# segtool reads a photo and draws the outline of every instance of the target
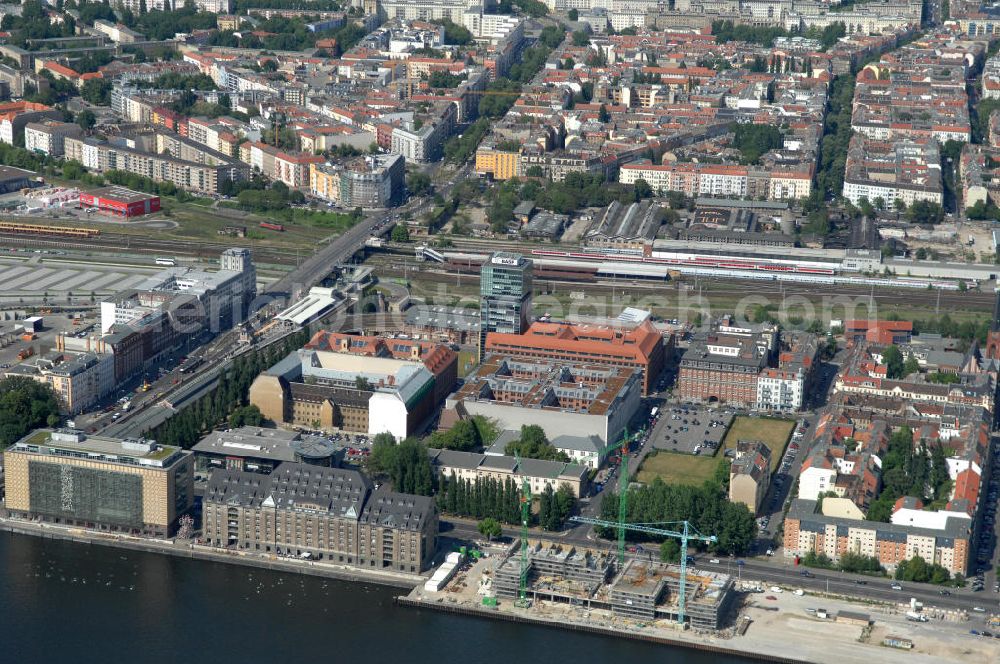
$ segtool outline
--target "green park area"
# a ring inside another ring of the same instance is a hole
[[[715,455],[695,455],[664,451],[656,451],[646,457],[640,467],[636,480],[645,484],[651,483],[657,476],[669,484],[700,485],[706,480],[711,479],[717,470],[722,454],[717,450]],[[719,450],[735,449],[738,439],[761,440],[772,450],[772,471],[779,463],[795,425],[795,421],[764,417],[738,416],[734,420],[726,434]]]

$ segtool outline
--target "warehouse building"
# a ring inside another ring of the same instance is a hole
[[[4,452],[7,510],[14,516],[91,529],[166,537],[174,532],[178,519],[192,507],[194,501],[192,453],[177,447],[161,445],[149,440],[88,436],[80,431],[69,429],[39,429],[22,438]]]
[[[160,196],[133,191],[122,187],[112,186],[103,188],[90,192],[81,192],[79,198],[80,206],[86,208],[96,208],[99,213],[128,218],[154,213],[160,210]]]
[[[369,479],[357,471],[286,462],[270,475],[226,469],[213,473],[203,500],[205,541],[211,546],[317,560],[369,569],[389,570],[416,574],[427,568],[435,553],[439,518],[431,498],[375,489]]]

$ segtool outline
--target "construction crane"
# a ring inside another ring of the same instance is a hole
[[[707,536],[701,534],[687,521],[680,521],[646,524],[626,524],[610,522],[605,520],[574,516],[572,521],[610,528],[619,528],[621,532],[629,530],[678,539],[681,541],[680,562],[680,576],[678,606],[678,624],[683,625],[685,618],[686,585],[688,541],[692,540],[708,543],[716,543],[718,538],[714,535]],[[682,525],[681,530],[672,530],[655,527],[656,526],[677,526]]]
[[[615,527],[618,535],[618,560],[619,570],[624,566],[625,538],[625,525],[627,517],[627,492],[629,484],[628,455],[628,446],[632,439],[629,434],[627,427],[622,438],[618,441],[607,446],[599,452],[598,459],[602,459],[616,450],[620,452],[620,466],[619,489],[618,493],[619,505],[618,523]]]
[[[526,475],[522,475],[522,483],[520,499],[521,515],[521,542],[518,598],[515,602],[515,606],[522,608],[527,608],[531,605],[527,598],[528,558],[527,554],[528,542],[528,528],[532,500],[530,486]],[[519,454],[514,454],[519,473],[521,460]]]

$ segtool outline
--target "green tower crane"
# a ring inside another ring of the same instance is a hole
[[[627,516],[627,492],[629,485],[628,450],[629,444],[634,437],[629,435],[628,429],[626,428],[621,439],[603,448],[599,453],[598,458],[602,459],[609,454],[618,451],[620,468],[619,487],[618,523],[615,527],[618,537],[618,564],[620,570],[624,564],[625,542],[625,527]],[[636,436],[642,434],[641,430]]]
[[[527,581],[529,564],[527,555],[528,541],[528,529],[530,518],[532,500],[529,482],[526,476],[522,479],[520,500],[521,514],[521,527],[519,583],[518,599],[514,602],[516,607],[527,608],[531,605],[527,597]],[[521,460],[519,454],[514,454],[519,473]]]
[[[620,533],[624,530],[629,530],[678,539],[681,541],[680,562],[680,574],[678,604],[678,624],[683,625],[685,620],[687,561],[688,542],[692,540],[715,544],[717,537],[713,535],[709,536],[702,535],[687,521],[679,521],[649,524],[624,524],[598,519],[574,516],[570,520],[597,526],[612,528],[621,528]],[[670,526],[682,525],[681,530],[672,530],[654,527],[663,525]]]

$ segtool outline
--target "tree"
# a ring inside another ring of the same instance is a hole
[[[893,344],[886,348],[882,355],[882,364],[886,366],[886,374],[889,379],[897,379],[904,376],[904,362],[901,351],[897,346]]]
[[[599,108],[598,118],[599,122],[605,123],[610,121],[610,114],[604,104],[601,104]]]
[[[405,243],[410,241],[410,235],[407,227],[403,224],[396,224],[391,231],[390,237],[393,242]]]
[[[662,562],[673,563],[680,563],[680,546],[677,540],[672,538],[667,538],[660,544],[660,559]]]
[[[502,526],[494,517],[487,517],[480,521],[477,527],[478,531],[483,535],[487,537],[488,541],[492,541],[494,538],[498,538],[502,536]]]
[[[22,377],[10,377],[0,379],[0,450],[25,436],[28,432],[36,428],[56,426],[60,420],[60,409],[56,394],[50,386]]]
[[[569,458],[566,454],[558,450],[550,444],[543,430],[538,425],[522,425],[519,439],[508,442],[505,448],[505,454],[510,456],[518,455],[524,458],[529,458],[545,460],[554,460],[568,462]]]
[[[908,354],[905,362],[903,366],[903,376],[907,376],[919,373],[920,367],[918,360],[912,353]]]
[[[76,122],[85,131],[90,130],[96,123],[96,117],[93,112],[88,109],[85,109],[77,115]]]
[[[81,97],[90,104],[107,106],[110,102],[110,93],[113,86],[111,81],[104,79],[90,79],[81,87]]]
[[[567,16],[570,21],[574,22],[578,21],[579,17],[578,10],[574,8],[568,11]]]
[[[917,260],[923,260],[927,259],[927,250],[922,247],[917,249],[915,256]]]
[[[590,38],[587,32],[582,30],[578,30],[573,32],[571,36],[573,45],[579,47],[587,46],[590,42]]]

